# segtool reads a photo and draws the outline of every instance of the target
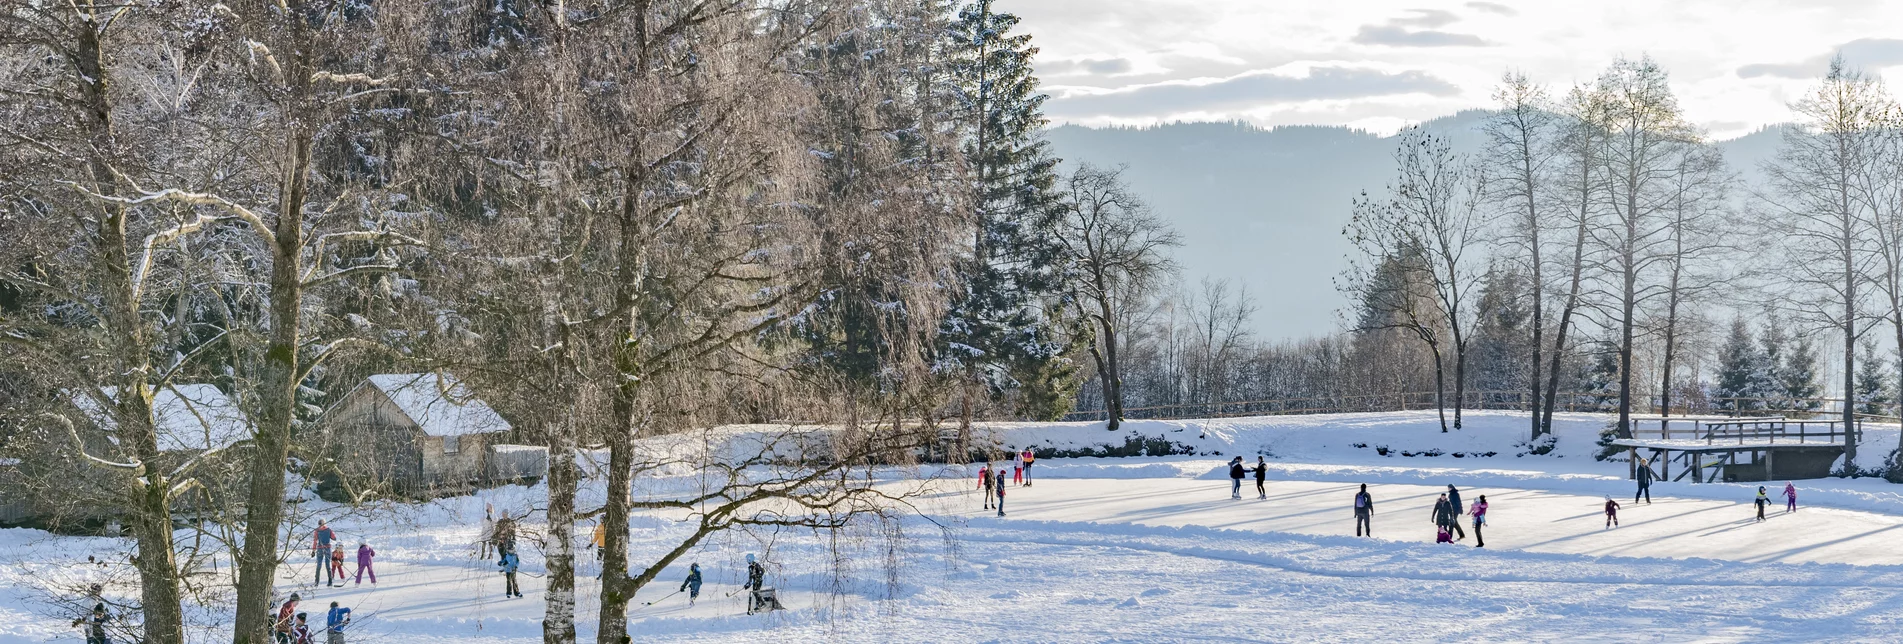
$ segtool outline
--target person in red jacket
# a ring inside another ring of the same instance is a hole
[[[991,498],[994,483],[992,479],[992,464],[988,460],[978,473],[979,485],[982,490],[983,494],[984,509],[990,509],[992,505]]]

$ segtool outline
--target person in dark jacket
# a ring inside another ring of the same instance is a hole
[[[984,509],[991,509],[992,504],[991,500],[994,482],[992,475],[993,466],[991,462],[987,461],[985,465],[979,472],[980,486],[983,490],[982,497]]]
[[[1006,486],[1001,467],[994,471],[995,488],[997,516],[1005,516],[1003,505],[1006,493]]]
[[[1437,500],[1432,511],[1432,521],[1437,527],[1437,532],[1451,535],[1453,526],[1457,523],[1459,514],[1455,512],[1446,494],[1441,494]]]
[[[746,556],[748,571],[748,579],[741,589],[750,591],[748,603],[747,613],[751,614],[759,607],[760,599],[760,591],[764,589],[764,566],[749,552]]]
[[[1651,503],[1649,492],[1649,488],[1656,476],[1645,459],[1638,459],[1635,477],[1637,484],[1634,500],[1635,506],[1639,501],[1642,494],[1647,504]]]
[[[1232,480],[1232,499],[1240,500],[1242,498],[1240,494],[1241,485],[1242,481],[1245,476],[1245,469],[1243,465],[1242,457],[1238,456],[1233,458],[1229,465],[1229,475]]]
[[[1363,536],[1363,529],[1366,528],[1366,536],[1372,537],[1371,518],[1373,503],[1366,484],[1362,484],[1359,492],[1355,495],[1353,507],[1356,525],[1356,536]]]
[[[1258,462],[1253,470],[1256,487],[1260,500],[1266,500],[1265,482],[1266,470],[1266,463],[1264,457],[1258,455]]]
[[[690,564],[690,571],[678,592],[686,591],[690,593],[689,605],[692,606],[697,599],[702,586],[702,574],[697,562]]]
[[[1448,484],[1446,496],[1454,519],[1449,522],[1453,532],[1456,536],[1456,540],[1464,540],[1465,536],[1464,530],[1460,527],[1458,517],[1464,515],[1465,509],[1459,492],[1454,485]]]

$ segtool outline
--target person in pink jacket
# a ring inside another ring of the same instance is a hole
[[[1783,493],[1787,500],[1787,513],[1794,512],[1797,510],[1797,492],[1793,483],[1788,481]]]

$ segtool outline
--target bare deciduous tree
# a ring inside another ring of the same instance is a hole
[[[1119,323],[1129,316],[1126,309],[1144,304],[1128,300],[1148,291],[1161,277],[1174,270],[1166,250],[1180,244],[1180,240],[1124,182],[1119,171],[1084,164],[1067,178],[1066,214],[1058,238],[1067,252],[1071,275],[1067,281],[1095,333],[1090,349],[1103,391],[1108,429],[1115,432],[1122,420],[1123,394],[1119,356],[1122,328]]]

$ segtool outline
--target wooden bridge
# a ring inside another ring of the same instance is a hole
[[[1632,438],[1612,441],[1613,445],[1628,448],[1632,457],[1629,472],[1635,476],[1641,451],[1650,451],[1646,461],[1655,465],[1660,480],[1675,481],[1690,476],[1693,482],[1718,481],[1748,482],[1791,479],[1820,478],[1828,475],[1831,465],[1842,455],[1847,435],[1842,420],[1796,420],[1779,417],[1742,418],[1709,416],[1705,417],[1633,417]],[[1679,474],[1675,477],[1671,474],[1673,462],[1679,463]]]

